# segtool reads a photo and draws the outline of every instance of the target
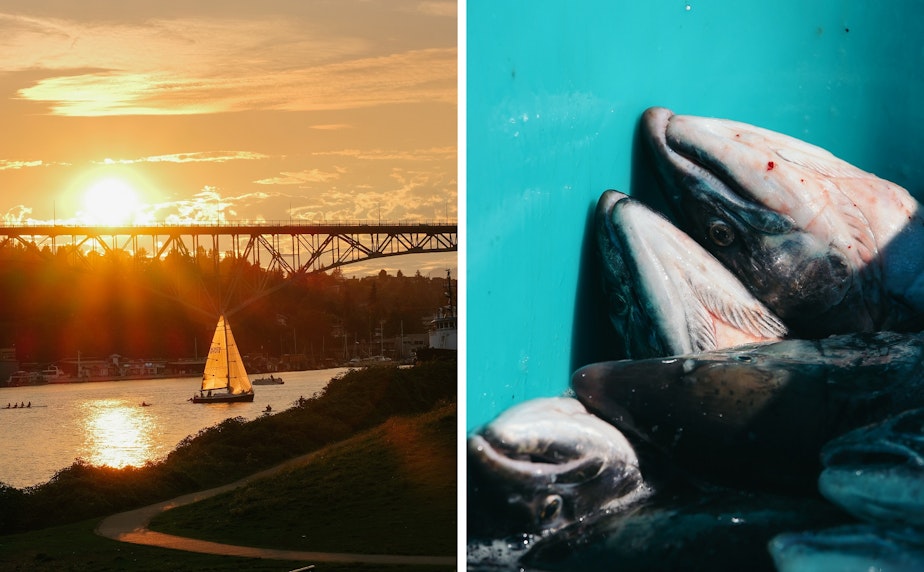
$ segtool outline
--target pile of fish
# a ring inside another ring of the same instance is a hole
[[[917,202],[901,187],[863,171],[817,147],[785,135],[730,120],[677,115],[664,108],[650,108],[642,117],[642,132],[653,153],[659,183],[680,228],[639,201],[613,190],[603,193],[594,220],[606,310],[621,343],[620,360],[588,364],[573,373],[570,396],[531,400],[510,408],[468,438],[469,569],[580,570],[901,570],[924,569],[924,333],[924,223]]]

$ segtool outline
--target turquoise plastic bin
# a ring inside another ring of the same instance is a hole
[[[609,327],[598,306],[598,287],[588,226],[591,210],[602,191],[611,187],[646,199],[654,183],[635,140],[639,116],[648,106],[666,106],[677,113],[725,117],[777,130],[821,146],[864,169],[902,185],[920,198],[924,183],[924,3],[910,1],[744,2],[731,0],[527,2],[470,0],[467,5],[467,34],[466,341],[467,427],[472,430],[513,404],[533,397],[563,394],[573,370],[583,364],[613,357],[608,348]]]

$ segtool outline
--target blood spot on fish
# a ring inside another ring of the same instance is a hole
[[[767,164],[767,170],[769,171],[774,169],[775,165],[776,164],[772,161],[769,161]]]

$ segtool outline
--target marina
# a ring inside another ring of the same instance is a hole
[[[81,459],[91,464],[117,467],[136,466],[163,458],[184,438],[232,417],[242,417],[249,420],[271,412],[279,412],[289,408],[301,397],[309,398],[323,389],[332,378],[344,372],[345,368],[284,372],[286,384],[265,386],[252,402],[215,404],[205,407],[193,407],[189,402],[191,396],[199,391],[201,376],[114,382],[94,382],[13,387],[0,390],[0,482],[20,489],[46,482],[58,471]],[[31,403],[31,407],[11,408],[14,404]]]

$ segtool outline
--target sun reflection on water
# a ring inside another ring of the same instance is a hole
[[[122,400],[109,399],[92,401],[86,404],[85,427],[85,448],[84,458],[92,464],[121,468],[127,466],[139,466],[150,460],[154,449],[153,434],[155,423],[152,417],[142,407],[128,403]]]

